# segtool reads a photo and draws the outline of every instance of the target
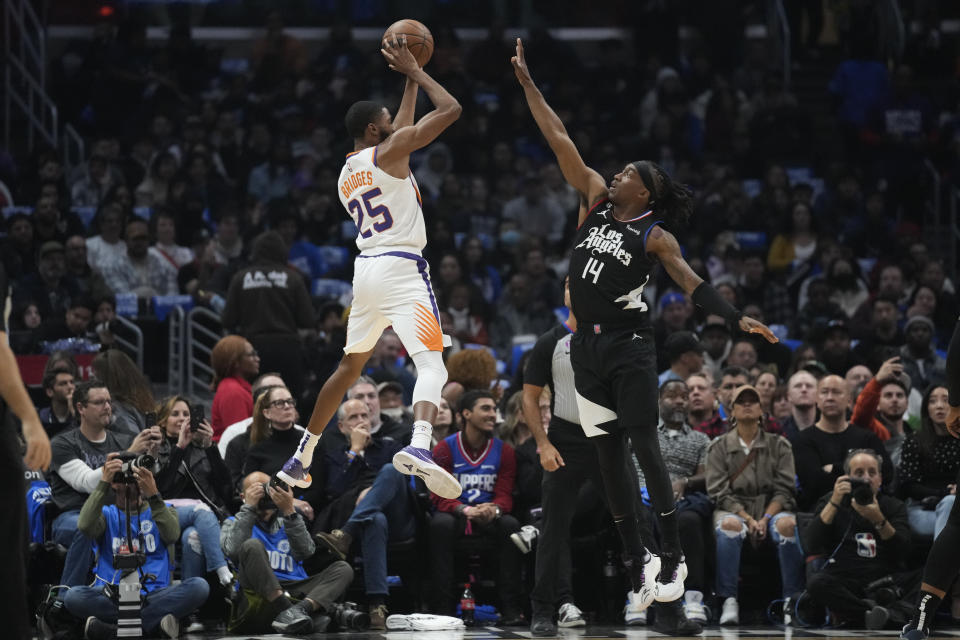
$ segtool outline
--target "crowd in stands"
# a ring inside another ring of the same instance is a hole
[[[294,450],[317,391],[342,356],[356,230],[337,201],[336,177],[349,146],[341,121],[350,103],[363,98],[397,105],[402,85],[374,47],[360,48],[343,28],[314,50],[286,31],[275,12],[245,59],[228,59],[177,24],[163,43],[148,41],[144,22],[102,22],[90,38],[71,42],[53,63],[52,86],[62,114],[88,138],[88,157],[76,167],[65,166],[57,149],[0,162],[0,192],[9,194],[0,259],[13,284],[10,342],[18,354],[49,353],[40,414],[54,445],[45,537],[67,548],[62,584],[80,586],[114,574],[102,551],[120,510],[136,508],[161,536],[147,555],[162,574],[146,588],[155,606],[143,622],[170,634],[177,630],[167,614],[202,629],[207,597],[219,588],[229,599],[228,627],[237,632],[351,628],[338,600],[350,589],[359,590],[370,626],[381,629],[393,602],[394,548],[429,542],[430,561],[403,584],[429,583],[428,610],[454,615],[464,552],[495,557],[485,568],[504,623],[523,622],[540,517],[540,461],[521,409],[525,349],[567,315],[560,294],[579,202],[529,118],[509,61],[514,49],[499,27],[470,45],[439,24],[430,71],[465,107],[461,120],[411,162],[423,196],[432,281],[452,348],[445,352],[450,379],[435,429],[435,459],[446,467],[489,459],[497,470],[454,501],[431,497],[394,470],[388,460],[409,440],[414,372],[395,333],[387,331],[323,437],[310,489],[289,492],[269,481]],[[841,621],[878,628],[899,623],[925,551],[953,503],[960,452],[945,430],[944,349],[960,310],[953,271],[922,230],[928,160],[946,184],[956,184],[960,152],[954,51],[924,25],[893,64],[879,58],[875,32],[859,28],[852,2],[841,25],[836,67],[822,93],[835,98],[838,141],[817,140],[809,112],[766,62],[766,45],[735,36],[736,48],[707,36],[684,46],[656,40],[634,52],[621,41],[604,42],[592,60],[544,29],[533,29],[525,45],[530,64],[588,163],[610,177],[626,158],[650,158],[693,189],[697,204],[689,229],[678,230],[688,262],[739,309],[774,328],[782,342],[773,345],[734,333],[722,319],[705,315],[661,273],[644,289],[655,325],[660,370],[661,444],[673,477],[689,571],[686,616],[706,620],[705,603],[722,625],[739,623],[743,570],[766,548],[775,549],[786,616],[802,592]],[[113,342],[117,311],[142,320],[174,294],[220,313],[225,335],[211,354],[214,393],[207,423],[193,399],[176,396],[157,401],[145,375]],[[79,590],[65,601],[73,615],[108,624],[117,616],[94,594]],[[608,514],[596,515],[598,500],[579,500],[574,524],[610,546]],[[154,454],[157,472],[118,484],[116,452]],[[97,354],[89,376],[61,351],[65,339]],[[884,602],[870,584],[892,574],[900,591]],[[550,422],[551,402],[547,391],[539,402],[544,425]],[[879,499],[859,500],[849,475]],[[807,43],[802,64],[828,54]],[[103,502],[112,486],[118,506]],[[831,141],[839,157],[821,155]],[[170,567],[183,582],[170,586]]]

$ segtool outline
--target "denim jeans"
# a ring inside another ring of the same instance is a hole
[[[211,510],[203,502],[196,505],[176,506],[181,533],[182,553],[182,575],[184,579],[192,577],[203,577],[206,572],[212,572],[227,564],[220,545],[220,529],[218,520]]]
[[[932,536],[936,539],[946,525],[948,517],[955,499],[955,495],[947,495],[940,500],[934,510],[924,510],[919,503],[909,499],[907,504],[908,518],[910,527],[914,533],[924,536]]]
[[[80,510],[62,512],[53,520],[51,531],[53,540],[68,549],[60,584],[73,587],[89,584],[89,572],[94,560],[92,540],[80,532],[77,525]]]
[[[382,467],[369,491],[358,504],[342,530],[354,537],[360,537],[364,571],[365,592],[369,595],[387,595],[387,545],[389,541],[405,540],[415,536],[416,524],[407,491],[408,476],[401,474],[388,462]]]
[[[768,538],[770,542],[777,545],[778,557],[782,580],[782,597],[793,596],[803,590],[804,580],[804,558],[799,543],[799,536],[795,533],[792,539],[785,539],[778,532],[775,525],[782,518],[794,515],[788,512],[780,512],[772,518],[768,524]],[[720,598],[737,597],[741,553],[745,532],[745,521],[735,514],[728,514],[740,521],[744,532],[735,536],[730,536],[720,528],[719,521],[716,530],[716,592]]]
[[[179,619],[185,617],[203,605],[209,595],[209,584],[202,578],[195,577],[184,580],[179,584],[148,593],[141,610],[142,628],[145,633],[149,633],[158,627],[160,621],[166,614],[172,614]],[[64,597],[64,603],[69,612],[85,621],[91,615],[105,622],[116,623],[118,616],[118,604],[104,594],[102,586],[94,587],[82,586],[69,589]]]

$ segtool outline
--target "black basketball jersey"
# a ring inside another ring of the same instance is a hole
[[[652,210],[624,223],[613,218],[613,203],[605,199],[595,205],[578,230],[570,258],[569,269],[571,304],[579,325],[610,323],[646,327],[650,325],[648,307],[641,295],[649,279],[656,262],[648,256],[645,249],[648,234],[652,227],[665,221]]]

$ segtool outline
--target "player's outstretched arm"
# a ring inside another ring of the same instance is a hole
[[[593,204],[600,197],[606,195],[606,185],[599,173],[586,166],[560,118],[548,104],[532,79],[526,62],[522,41],[517,38],[516,55],[510,59],[518,81],[523,88],[529,108],[539,128],[556,156],[561,170],[567,182],[581,193],[586,195],[588,203]],[[586,211],[580,217],[577,223],[582,223]]]
[[[767,326],[752,318],[745,316],[737,309],[731,305],[718,293],[714,287],[697,275],[683,257],[675,236],[658,225],[650,231],[645,250],[658,258],[671,278],[691,297],[694,303],[704,308],[707,312],[724,317],[730,325],[739,327],[743,332],[760,334],[771,344],[779,340]]]
[[[418,92],[418,84],[408,76],[405,80],[405,84],[403,96],[399,107],[394,118],[394,125],[396,129],[412,125],[414,121],[416,104]]]
[[[378,147],[378,161],[386,164],[404,159],[412,152],[429,144],[460,117],[462,108],[458,101],[437,82],[419,67],[413,55],[406,46],[406,36],[401,36],[399,40],[396,38],[381,50],[391,69],[404,74],[426,92],[435,107],[414,125],[396,129],[392,135]]]

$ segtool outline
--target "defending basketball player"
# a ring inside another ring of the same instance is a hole
[[[392,462],[401,473],[420,476],[431,491],[444,498],[456,498],[462,491],[456,478],[433,462],[430,450],[432,427],[447,374],[441,357],[445,341],[425,259],[420,255],[427,242],[419,190],[409,166],[410,153],[429,144],[457,119],[462,111],[459,102],[421,68],[407,47],[405,36],[384,39],[381,51],[391,68],[407,76],[405,90],[395,120],[383,105],[366,101],[357,102],[346,112],[346,127],[354,140],[354,151],[348,155],[338,182],[341,201],[358,228],[357,245],[361,252],[355,261],[354,298],[348,321],[345,356],[320,391],[308,427],[294,457],[287,462],[277,476],[291,485],[306,487],[312,482],[308,473],[317,441],[352,383],[358,378],[384,328],[392,325],[415,364],[418,376],[413,395],[414,429],[411,445],[397,453]],[[413,119],[418,86],[426,92],[435,108],[414,124]]]
[[[533,82],[526,63],[522,42],[517,38],[516,54],[511,61],[533,117],[555,154],[566,181],[584,195],[591,208],[581,212],[569,266],[571,307],[579,323],[570,350],[581,427],[594,442],[610,508],[621,538],[632,584],[631,605],[642,611],[654,601],[671,602],[683,595],[686,570],[679,538],[674,494],[658,441],[658,381],[652,325],[643,292],[657,262],[661,263],[670,277],[701,306],[744,331],[761,334],[772,343],[777,340],[768,327],[744,315],[728,303],[688,265],[672,232],[684,225],[692,207],[690,193],[654,163],[642,160],[626,164],[608,186],[599,173],[586,166],[562,123]],[[636,489],[624,463],[627,436],[646,480],[663,538],[661,558],[648,552],[641,539],[634,503]]]

